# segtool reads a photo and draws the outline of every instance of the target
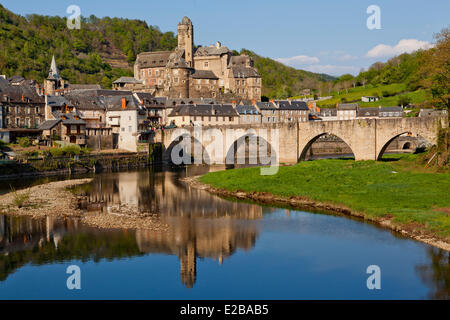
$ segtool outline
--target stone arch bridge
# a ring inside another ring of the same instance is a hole
[[[158,131],[153,138],[153,143],[162,143],[165,149],[163,157],[165,161],[170,161],[173,147],[181,142],[180,136],[186,137],[190,136],[192,144],[191,154],[201,154],[200,160],[209,160],[209,164],[223,164],[235,158],[230,156],[233,152],[237,153],[240,147],[238,141],[247,142],[247,150],[258,145],[260,141],[264,141],[280,163],[296,163],[304,159],[310,146],[320,137],[326,134],[332,134],[343,140],[351,149],[357,161],[364,160],[379,160],[390,143],[398,137],[404,134],[425,139],[431,145],[437,144],[438,129],[442,127],[448,127],[448,121],[446,117],[428,117],[424,118],[363,119],[336,121],[320,121],[300,123],[256,124],[204,127],[199,126]],[[195,164],[200,164],[197,160]]]

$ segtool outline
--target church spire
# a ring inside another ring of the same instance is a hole
[[[60,78],[59,73],[59,71],[57,67],[54,55],[53,55],[52,59],[51,66],[49,73],[49,79],[56,79]]]

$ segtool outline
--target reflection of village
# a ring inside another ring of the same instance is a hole
[[[196,259],[210,258],[221,263],[239,249],[248,250],[254,246],[259,233],[259,224],[258,220],[262,218],[263,208],[257,205],[228,201],[211,195],[203,191],[194,189],[178,180],[185,175],[199,175],[203,172],[158,172],[142,171],[98,175],[87,192],[87,210],[98,211],[98,214],[108,214],[114,207],[125,205],[141,212],[149,212],[158,214],[164,222],[169,225],[169,232],[160,232],[141,230],[132,233],[137,250],[136,255],[155,253],[177,255],[181,263],[180,272],[181,280],[186,287],[192,288],[196,280]],[[46,242],[51,242],[57,249],[66,234],[84,227],[72,220],[58,221],[49,218],[45,221],[20,220],[0,217],[0,256],[12,251],[37,250]],[[202,170],[194,166],[185,170]],[[0,271],[2,266],[0,257]]]
[[[112,207],[123,205],[131,206],[142,212],[158,213],[165,224],[169,224],[169,232],[163,233],[157,233],[153,231],[137,230],[136,235],[136,240],[141,251],[147,253],[159,252],[178,255],[181,263],[181,280],[188,287],[192,287],[196,278],[196,258],[210,258],[216,260],[220,263],[226,258],[230,256],[239,248],[247,250],[253,247],[259,232],[258,224],[253,221],[262,218],[262,207],[255,205],[228,201],[211,195],[203,191],[192,188],[179,180],[183,175],[202,175],[203,167],[190,167],[185,169],[191,172],[160,172],[152,173],[148,171],[134,172],[123,172],[112,175],[103,175],[93,183],[93,189],[88,192],[88,201],[96,210],[100,204],[103,214],[108,214]]]

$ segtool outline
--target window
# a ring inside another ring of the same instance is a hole
[[[204,62],[204,67],[207,68],[209,67],[209,62]]]
[[[20,126],[20,118],[16,118],[16,125],[19,126]]]
[[[129,126],[129,132],[132,132],[132,126]]]
[[[123,126],[121,129],[122,132],[125,132],[125,128]]]
[[[232,122],[233,120],[233,118],[231,117],[229,117],[229,121]]]
[[[38,114],[39,112],[39,107],[36,107],[35,109],[35,113]]]

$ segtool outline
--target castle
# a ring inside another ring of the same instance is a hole
[[[189,17],[184,17],[178,25],[178,47],[173,51],[147,52],[138,54],[134,67],[134,78],[121,78],[114,82],[115,89],[131,89],[135,91],[141,91],[148,92],[156,96],[163,96],[171,98],[213,98],[218,100],[261,101],[261,77],[253,65],[252,59],[245,55],[235,56],[233,52],[219,42],[209,47],[194,47],[194,27]]]

